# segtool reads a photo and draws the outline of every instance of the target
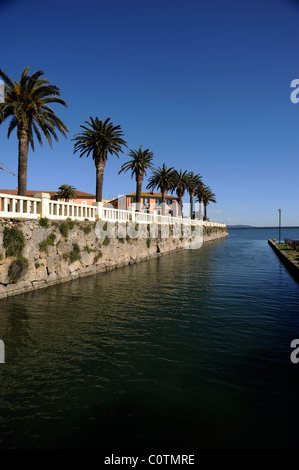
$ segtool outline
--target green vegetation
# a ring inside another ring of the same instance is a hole
[[[40,247],[41,251],[43,251],[47,252],[47,249],[49,245],[54,245],[55,239],[56,239],[56,235],[54,232],[48,236],[41,244],[40,242]]]
[[[73,229],[75,225],[75,220],[74,222],[71,218],[67,218],[66,220],[68,224],[69,229],[71,230]]]
[[[66,238],[67,238],[69,230],[71,230],[74,228],[75,224],[76,223],[69,218],[68,219],[60,224],[59,229],[60,233]]]
[[[63,256],[64,261],[65,260],[68,260],[69,258],[69,254],[65,253]]]
[[[150,248],[151,244],[151,239],[149,238],[147,238],[146,242],[147,248]]]
[[[295,249],[291,248],[289,245],[285,244],[281,244],[277,243],[277,247],[281,250],[285,252],[288,255],[295,261],[299,261],[299,252]]]
[[[175,176],[174,167],[168,168],[164,163],[163,166],[153,170],[152,175],[149,179],[148,182],[147,188],[154,190],[156,187],[161,191],[162,195],[162,214],[166,213],[165,212],[166,201],[167,191],[174,189]]]
[[[80,259],[81,258],[80,253],[80,249],[78,245],[77,244],[73,244],[73,249],[71,253],[70,254],[70,259],[71,263],[72,263]]]
[[[190,199],[190,218],[192,219],[194,218],[193,207],[193,203],[194,197],[196,193],[197,188],[201,187],[202,183],[200,174],[196,174],[192,171],[188,173],[187,182],[187,189],[189,193]]]
[[[67,127],[58,117],[51,106],[56,103],[67,107],[66,102],[60,98],[60,91],[57,86],[50,84],[49,80],[45,78],[41,78],[44,73],[40,70],[29,76],[30,67],[26,67],[23,72],[19,82],[9,78],[1,69],[0,76],[5,83],[5,98],[3,103],[0,103],[0,124],[10,118],[7,137],[9,138],[13,130],[17,129],[17,137],[19,141],[19,162],[18,185],[18,195],[26,196],[27,190],[27,165],[29,144],[34,151],[34,135],[42,146],[42,134],[52,147],[52,138],[58,141],[57,130],[65,136],[68,131]]]
[[[96,251],[95,250],[91,248],[90,248],[87,244],[84,248],[85,251],[89,254],[92,252]]]
[[[64,184],[60,186],[56,195],[58,199],[65,200],[65,202],[67,202],[71,199],[76,199],[77,197],[77,193],[76,188],[70,185]]]
[[[85,155],[88,157],[91,153],[94,160],[96,171],[96,202],[102,202],[103,176],[108,154],[119,156],[119,152],[123,153],[122,147],[128,144],[122,139],[123,135],[120,125],[114,126],[109,117],[104,122],[95,117],[95,120],[90,116],[90,122],[86,121],[87,126],[80,126],[83,130],[81,134],[76,134],[73,140],[76,141],[74,145],[74,153],[79,151],[80,155],[80,158]]]
[[[91,232],[92,228],[89,224],[88,226],[83,226],[82,229],[85,234],[89,234]]]
[[[28,269],[28,265],[29,263],[27,259],[21,256],[17,256],[19,257],[11,263],[8,270],[8,277],[9,281],[11,284],[17,282]]]
[[[10,228],[5,226],[4,230],[3,239],[3,245],[6,250],[6,255],[7,257],[14,256],[18,256],[20,253],[25,244],[25,240],[24,235],[21,230],[15,227]]]
[[[103,241],[103,246],[106,246],[110,244],[110,239],[106,236],[104,240]]]
[[[136,182],[136,200],[138,210],[141,203],[142,185],[144,177],[146,174],[146,170],[149,169],[153,170],[154,168],[152,164],[153,156],[154,158],[153,152],[149,151],[149,149],[142,151],[142,144],[138,150],[130,150],[129,152],[130,160],[123,164],[119,173],[123,172],[125,173],[129,170],[131,170],[131,179],[135,174]]]
[[[3,254],[4,253],[0,252],[0,261],[3,260]]]
[[[47,217],[42,217],[44,218],[40,218],[39,220],[39,224],[42,228],[43,227],[47,228],[49,225],[49,219],[48,221]]]
[[[100,250],[96,256],[95,255],[94,262],[97,263],[98,261],[102,256],[102,252]]]

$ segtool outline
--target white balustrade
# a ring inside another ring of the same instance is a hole
[[[222,223],[192,219],[185,217],[174,217],[170,215],[162,215],[155,213],[137,212],[134,210],[120,210],[111,208],[103,207],[101,203],[95,203],[91,206],[87,205],[51,200],[49,193],[38,193],[33,197],[27,197],[11,195],[0,193],[0,217],[5,218],[18,218],[37,219],[41,217],[46,217],[53,220],[64,220],[68,218],[75,220],[82,221],[86,220],[93,221],[100,219],[107,221],[117,222],[127,222],[132,221],[138,223],[145,223],[149,224],[153,223],[173,225],[176,224],[191,225],[193,226],[201,224],[205,227],[220,227],[225,228],[226,224]]]
[[[97,208],[93,206],[89,206],[80,204],[75,204],[67,202],[55,201],[49,200],[49,214],[46,216],[50,219],[63,220],[69,218],[72,220],[84,221],[86,219],[91,221],[95,221],[97,217]]]
[[[1,193],[0,196],[0,217],[7,218],[21,218],[36,219],[40,217],[39,213],[37,211],[37,205],[40,201],[40,199],[13,195],[13,196],[7,194]]]

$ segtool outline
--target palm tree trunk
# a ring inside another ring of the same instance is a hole
[[[182,201],[183,195],[180,189],[181,188],[177,188],[177,192],[178,202],[180,213],[176,215],[181,216],[182,216],[183,203]]]
[[[178,203],[179,201],[180,212],[179,217],[180,215],[182,218],[183,213],[183,206],[182,195],[180,195],[179,199]]]
[[[26,130],[22,128],[19,128],[17,134],[19,142],[18,147],[18,195],[23,196],[27,196],[27,173],[28,151],[28,138]]]
[[[136,177],[136,210],[137,212],[140,210],[141,206],[141,197],[142,191],[143,175],[139,175],[137,176]]]
[[[103,183],[104,173],[105,162],[101,161],[97,162],[96,163],[96,202],[102,202]]]
[[[162,191],[162,215],[165,215],[166,203],[166,199],[167,191],[163,190],[165,191]]]
[[[207,220],[207,204],[204,203],[204,220]]]
[[[190,218],[193,219],[193,206],[194,192],[191,191],[190,194]]]

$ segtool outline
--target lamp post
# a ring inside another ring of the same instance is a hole
[[[281,215],[282,209],[278,209],[279,215],[279,245],[281,242]]]

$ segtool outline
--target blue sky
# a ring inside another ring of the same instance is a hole
[[[68,108],[55,107],[57,114],[69,128],[68,138],[61,137],[51,150],[46,142],[29,154],[28,189],[55,190],[62,184],[70,184],[83,191],[95,193],[95,169],[93,161],[73,154],[73,135],[80,131],[80,125],[91,116],[104,120],[108,117],[123,129],[129,148],[137,149],[141,144],[154,152],[156,165],[166,165],[199,173],[216,194],[217,204],[209,204],[208,215],[211,219],[232,224],[276,225],[278,221],[278,208],[282,208],[282,225],[299,225],[298,157],[299,153],[299,105],[291,102],[291,81],[299,77],[298,47],[299,43],[299,3],[294,0],[208,0],[91,0],[79,1],[53,0],[49,3],[35,0],[13,0],[6,2],[0,2],[1,43],[0,66],[8,75],[18,80],[23,69],[29,65],[32,71],[42,69],[49,80],[61,88],[61,96],[68,102]],[[109,198],[135,190],[135,183],[128,174],[117,176],[120,167],[127,157],[127,150],[120,158],[110,157],[105,168],[104,197]],[[15,134],[7,141],[7,123],[0,126],[0,161],[13,171],[17,172],[17,142]],[[17,186],[17,179],[1,171],[0,187],[13,189]]]

